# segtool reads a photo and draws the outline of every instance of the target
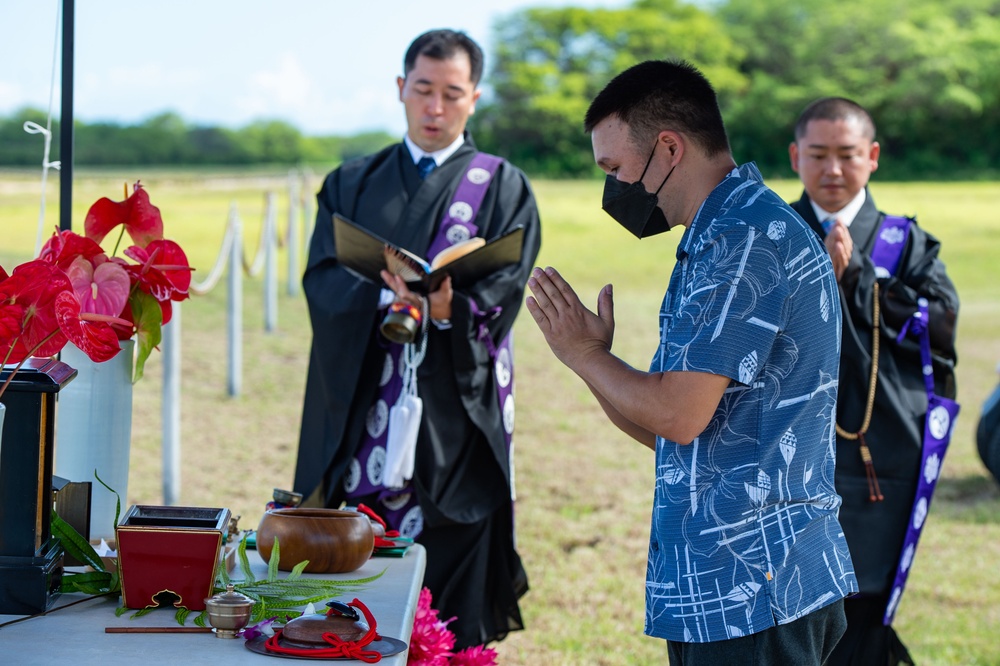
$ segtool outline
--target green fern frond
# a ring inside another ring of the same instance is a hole
[[[278,579],[278,567],[280,556],[280,550],[279,539],[275,537],[268,564],[268,572],[267,581],[274,581]]]
[[[91,544],[76,531],[70,524],[65,521],[53,510],[51,514],[51,529],[53,536],[57,538],[67,554],[98,571],[104,572],[106,567]]]
[[[308,564],[308,560],[299,563],[295,565],[287,577],[288,580],[294,580],[299,578]]]
[[[121,511],[121,502],[119,494],[102,480],[97,473],[96,467],[94,473],[95,478],[108,490],[114,494],[116,498],[116,507],[114,521],[112,527],[117,526]]]
[[[252,572],[248,557],[246,553],[248,533],[241,539],[237,554],[240,564],[240,568],[243,575],[244,579],[251,581],[256,580]]]

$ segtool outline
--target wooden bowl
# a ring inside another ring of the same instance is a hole
[[[374,534],[368,517],[360,512],[331,509],[294,507],[290,508],[271,509],[265,512],[258,527],[256,538],[256,547],[264,562],[269,561],[276,537],[279,544],[279,570],[290,571],[299,563],[305,560],[310,561],[303,571],[314,573],[341,573],[354,571],[362,566],[371,556],[374,545]]]

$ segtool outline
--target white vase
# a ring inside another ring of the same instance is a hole
[[[92,482],[90,538],[113,540],[117,497],[95,479],[95,472],[121,499],[123,513],[128,506],[127,498],[132,416],[132,378],[134,341],[121,341],[121,352],[104,363],[95,363],[70,342],[62,351],[61,360],[78,371],[77,376],[58,394],[55,453],[53,470],[55,475],[74,482]]]

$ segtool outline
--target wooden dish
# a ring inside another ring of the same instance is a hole
[[[256,538],[256,547],[264,562],[269,561],[276,537],[280,548],[278,569],[289,572],[299,563],[305,560],[310,561],[303,571],[314,573],[345,573],[358,569],[370,558],[374,545],[374,534],[368,517],[360,512],[331,509],[290,507],[265,511],[258,527]]]
[[[336,634],[342,641],[357,641],[363,638],[369,629],[367,622],[338,616],[327,616],[318,614],[295,618],[287,623],[282,630],[282,638],[289,647],[312,648],[330,647],[322,637],[326,633]]]

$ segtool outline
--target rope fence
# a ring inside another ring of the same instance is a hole
[[[264,325],[266,333],[274,332],[278,325],[278,251],[287,250],[287,295],[299,295],[301,247],[308,247],[314,217],[310,200],[312,172],[292,170],[288,178],[289,203],[285,235],[278,233],[276,194],[272,191],[266,192],[263,220],[253,257],[248,257],[243,242],[243,224],[235,202],[230,205],[226,226],[219,251],[212,267],[203,282],[192,281],[189,290],[193,295],[205,295],[217,288],[226,274],[227,329],[227,392],[230,397],[240,396],[242,387],[243,337],[243,277],[264,279]],[[163,497],[165,505],[176,505],[180,497],[180,449],[181,303],[175,303],[171,320],[163,329],[161,348],[163,361],[162,422]]]
[[[228,355],[227,390],[230,397],[240,396],[242,386],[242,359],[243,277],[256,278],[263,275],[265,324],[266,332],[276,331],[278,322],[278,251],[287,247],[287,294],[294,297],[299,294],[301,248],[308,247],[314,215],[311,205],[313,174],[309,169],[290,171],[288,175],[289,205],[285,237],[278,233],[276,197],[273,191],[266,192],[264,220],[252,260],[248,259],[243,246],[242,222],[235,203],[231,204],[220,249],[213,266],[204,281],[191,283],[189,290],[193,295],[206,295],[217,287],[228,270],[227,291],[227,333]],[[165,505],[176,505],[180,496],[180,388],[181,356],[180,350],[182,310],[180,302],[174,304],[171,321],[162,328],[161,350],[163,361],[162,418],[163,497]],[[29,121],[23,124],[23,131],[44,137],[41,182],[41,194],[35,257],[41,251],[46,210],[48,170],[60,170],[62,163],[50,159],[52,144],[52,122],[63,4],[57,1],[57,10],[48,113],[45,126]],[[72,180],[72,158],[67,165]]]

